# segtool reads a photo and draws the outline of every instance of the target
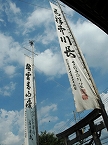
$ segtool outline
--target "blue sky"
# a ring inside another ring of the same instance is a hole
[[[24,54],[31,55],[24,48],[30,49],[29,40],[34,40],[35,44],[35,53],[39,54],[35,58],[35,65],[36,83],[37,105],[38,116],[39,132],[47,130],[56,133],[68,127],[74,123],[73,116],[73,112],[75,109],[72,92],[70,86],[60,49],[53,16],[51,8],[48,0],[27,0],[23,1],[17,0],[0,0],[0,66],[0,143],[8,145],[15,145],[23,144],[24,124],[23,112],[24,102],[23,98],[24,80]],[[69,23],[77,42],[83,53],[85,57],[94,79],[97,87],[100,94],[104,93],[104,99],[108,98],[107,92],[103,92],[108,86],[108,42],[107,44],[108,37],[105,33],[96,26],[73,10],[66,6],[62,8],[65,13]]]

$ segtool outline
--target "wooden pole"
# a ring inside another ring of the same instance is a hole
[[[102,145],[99,137],[96,131],[95,126],[93,120],[91,123],[90,121],[89,127],[90,125],[91,134],[92,134],[95,145]]]

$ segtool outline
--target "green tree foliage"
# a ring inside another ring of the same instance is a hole
[[[45,130],[43,133],[42,131],[40,135],[39,136],[39,145],[64,145],[63,141],[58,139],[53,133],[47,133]]]

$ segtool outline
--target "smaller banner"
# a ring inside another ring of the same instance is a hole
[[[35,109],[36,109],[35,106],[35,95],[33,87],[34,87],[33,82],[34,84],[33,77],[33,72],[32,59],[30,57],[26,56],[25,57],[25,64],[24,79],[24,128],[25,126],[24,131],[25,131],[24,133],[25,145],[34,145],[38,144],[36,142],[36,126]]]
[[[35,119],[36,121],[35,116],[35,107],[31,108],[26,108],[27,117],[27,121],[28,135],[28,144],[31,145],[36,145],[37,144],[36,141],[36,128]]]

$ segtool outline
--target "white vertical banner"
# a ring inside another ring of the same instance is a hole
[[[86,60],[82,60],[83,56],[82,55],[81,57],[82,53],[80,54],[77,48],[77,45],[74,37],[64,16],[62,13],[60,8],[54,4],[50,3],[51,7],[52,7],[55,23],[57,31],[59,41],[63,57],[68,75],[72,90],[74,97],[75,104],[77,112],[90,109],[99,108],[98,100],[97,102],[98,97],[95,92],[89,76],[87,70],[86,72],[84,61]]]
[[[25,64],[24,79],[24,128],[25,126],[24,131],[24,137],[25,145],[34,145],[38,144],[36,142],[36,129],[35,125],[36,127],[35,120],[36,122],[35,117],[35,104],[34,99],[35,95],[34,97],[33,86],[33,72],[32,59],[30,57],[26,56],[25,57]]]

